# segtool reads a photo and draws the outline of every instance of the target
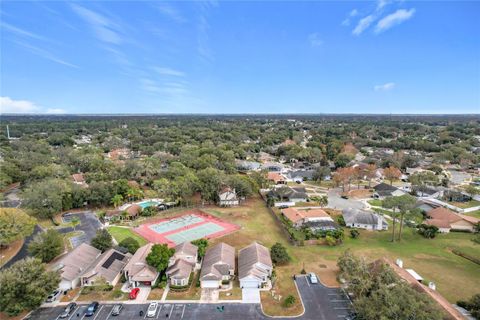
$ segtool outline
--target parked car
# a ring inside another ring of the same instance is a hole
[[[88,306],[88,307],[85,314],[86,317],[89,317],[94,315],[99,306],[99,303],[95,301]]]
[[[77,307],[77,304],[73,302],[70,302],[66,307],[64,311],[59,317],[62,318],[66,318],[70,316]]]
[[[61,292],[59,289],[58,289],[53,292],[53,293],[48,296],[46,302],[53,302],[60,296]]]
[[[112,316],[116,316],[120,314],[120,313],[123,308],[123,304],[115,304],[113,308],[111,314]]]
[[[147,310],[147,314],[146,316],[150,318],[153,317],[155,317],[157,311],[158,305],[158,303],[156,302],[151,302]]]
[[[313,273],[309,273],[308,278],[309,276],[310,281],[312,284],[316,284],[318,283],[318,279],[316,275]]]
[[[133,300],[137,298],[138,294],[139,294],[140,288],[133,288],[130,293],[129,295],[129,299],[132,299]]]

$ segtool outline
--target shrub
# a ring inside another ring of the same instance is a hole
[[[127,237],[119,243],[119,246],[123,247],[127,249],[129,253],[133,254],[137,251],[140,246],[138,242],[138,241],[131,237]]]
[[[284,307],[288,308],[294,305],[296,301],[296,298],[292,295],[288,295],[285,299],[283,303]]]
[[[360,234],[358,230],[356,229],[351,229],[350,232],[350,236],[353,240],[354,239],[358,238]]]
[[[275,264],[284,264],[289,262],[291,258],[290,257],[287,252],[285,247],[280,243],[277,242],[272,246],[270,251],[272,260]]]
[[[330,246],[334,246],[337,245],[337,239],[336,239],[333,237],[329,235],[328,234],[325,238],[326,244]]]
[[[113,298],[118,298],[122,297],[123,293],[121,289],[115,289],[112,293]]]

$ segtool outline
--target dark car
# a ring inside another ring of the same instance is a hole
[[[96,302],[92,302],[88,307],[85,313],[85,316],[89,317],[94,315],[99,306],[99,303],[95,301]]]
[[[64,311],[59,317],[61,318],[65,318],[69,317],[76,308],[77,306],[77,304],[73,302],[72,302],[68,304]]]
[[[123,305],[121,304],[115,304],[113,308],[111,314],[112,316],[116,316],[120,314],[121,310],[123,309]]]

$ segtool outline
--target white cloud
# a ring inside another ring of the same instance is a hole
[[[388,83],[377,85],[374,86],[374,91],[389,91],[393,89],[396,85],[396,84],[392,82],[388,82]]]
[[[350,17],[354,17],[358,15],[358,11],[357,9],[353,9],[349,14]]]
[[[377,24],[375,28],[375,33],[380,33],[392,27],[412,18],[415,12],[415,8],[408,10],[403,9],[399,9],[393,13],[386,16],[380,20]]]
[[[154,70],[158,73],[162,75],[173,76],[180,77],[184,77],[185,75],[185,73],[181,71],[170,68],[164,67],[154,67]]]
[[[352,18],[358,15],[359,13],[357,9],[354,9],[349,12],[351,13],[349,13],[347,18],[343,20],[341,24],[344,26],[349,26],[351,22],[350,19],[351,18]]]
[[[324,43],[322,39],[321,41],[319,34],[317,33],[313,33],[308,36],[308,39],[312,47],[316,47],[320,46]]]
[[[119,29],[118,25],[113,22],[105,16],[91,10],[85,8],[76,4],[71,4],[72,9],[83,19],[91,26],[95,33],[97,38],[102,41],[113,44],[119,44],[123,42],[123,41],[119,33]]]
[[[54,62],[59,64],[74,68],[78,68],[80,67],[76,65],[66,61],[58,57],[49,51],[26,43],[18,41],[15,41],[15,43],[25,48],[33,54],[43,58]]]
[[[33,102],[26,100],[15,100],[11,98],[3,95],[0,99],[0,113],[30,114],[44,113],[51,114],[61,114],[66,113],[66,110],[58,108],[50,108],[44,109]]]
[[[373,15],[368,15],[360,20],[357,25],[352,32],[355,35],[359,35],[365,30],[374,22],[375,18]]]
[[[6,97],[0,97],[0,113],[34,113],[39,112],[40,108],[32,102],[25,100],[14,100],[9,97],[4,96]]]
[[[183,23],[187,21],[186,20],[175,8],[168,4],[164,2],[160,3],[155,6],[159,12],[173,20],[179,23]]]
[[[41,36],[34,33],[17,27],[12,25],[5,22],[2,22],[1,25],[2,28],[8,31],[22,36],[27,37],[38,40],[47,40],[47,39]]]
[[[50,114],[65,114],[66,112],[66,110],[59,108],[48,108],[45,113]]]

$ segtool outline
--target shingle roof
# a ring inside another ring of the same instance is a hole
[[[153,243],[148,243],[137,250],[125,267],[124,270],[127,271],[130,277],[134,281],[152,281],[156,278],[158,273],[155,268],[147,264],[146,260],[146,256],[150,253]]]
[[[238,271],[239,279],[249,276],[257,277],[257,278],[261,279],[265,276],[270,274],[258,265],[261,264],[267,266],[267,268],[271,269],[273,265],[271,259],[269,250],[265,247],[255,242],[250,245],[244,248],[239,251],[238,262]]]
[[[193,270],[194,266],[194,264],[188,262],[182,259],[177,259],[174,264],[168,267],[166,271],[166,274],[170,277],[176,279],[183,279],[188,278]]]
[[[77,247],[69,253],[64,258],[59,261],[58,265],[58,269],[60,269],[61,275],[62,278],[67,280],[72,281],[80,276],[89,266],[93,264],[100,255],[101,251],[85,243],[82,243]]]
[[[377,225],[378,223],[378,219],[381,219],[379,215],[372,212],[369,212],[361,210],[354,208],[347,208],[349,209],[344,209],[342,212],[344,219],[345,223],[350,224],[350,223],[370,225]],[[387,224],[382,217],[382,226],[383,225],[387,225]]]
[[[208,249],[203,259],[200,277],[202,281],[203,280],[220,280],[223,275],[228,275],[230,269],[234,269],[235,263],[235,249],[231,246],[222,242]]]
[[[198,247],[194,245],[189,242],[183,242],[175,247],[175,254],[179,254],[186,255],[196,256],[198,251]]]
[[[112,248],[111,248],[98,257],[95,261],[82,276],[83,277],[91,278],[92,277],[101,277],[110,282],[114,280],[117,275],[121,272],[131,258],[131,253],[123,254]]]

